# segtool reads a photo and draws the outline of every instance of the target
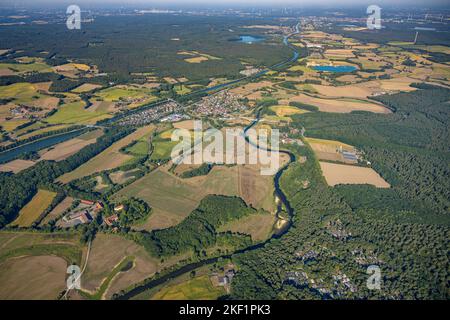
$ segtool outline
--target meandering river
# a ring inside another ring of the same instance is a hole
[[[274,238],[279,238],[289,230],[293,214],[293,210],[286,196],[280,187],[280,180],[283,173],[296,159],[295,155],[291,152],[286,150],[281,150],[278,152],[286,154],[289,156],[290,161],[275,174],[274,178],[275,194],[280,201],[278,205],[278,214],[284,206],[290,218],[286,226],[281,230],[273,234],[272,237],[263,242],[254,245],[223,256],[208,259],[183,266],[176,270],[137,286],[116,299],[123,300],[128,300],[148,290],[156,287],[170,280],[203,266],[215,263],[220,259],[226,259],[231,258],[232,255],[239,254],[255,250],[263,247]],[[294,51],[293,57],[276,65],[278,67],[294,61],[298,59],[299,53],[296,48],[289,43],[289,38],[293,35],[299,33],[299,23],[296,27],[296,32],[284,38],[283,43]],[[256,119],[249,125],[245,128],[244,132],[246,132],[260,121],[260,110],[258,110],[256,114]],[[230,85],[245,80],[243,79],[216,86],[216,88],[224,88]],[[246,141],[259,149],[260,147],[249,140],[246,135]],[[268,147],[265,151],[271,151]],[[268,69],[263,72],[267,73]]]

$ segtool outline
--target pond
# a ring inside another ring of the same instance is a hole
[[[355,71],[357,68],[354,66],[346,65],[342,65],[344,66],[314,66],[313,69],[317,71],[325,72],[344,73]]]
[[[240,35],[238,40],[236,41],[239,42],[249,44],[251,44],[261,42],[265,40],[265,38],[261,36],[245,35]]]

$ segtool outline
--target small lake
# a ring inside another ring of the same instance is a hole
[[[85,131],[84,127],[83,129],[72,131],[65,133],[52,136],[45,138],[19,146],[10,150],[5,151],[0,153],[0,163],[8,162],[15,159],[22,154],[29,152],[38,151],[42,149],[47,148],[62,142],[66,141],[75,137],[79,135]]]
[[[317,71],[326,72],[341,73],[345,73],[355,71],[357,68],[355,66],[345,65],[343,66],[314,66],[313,69]]]
[[[238,40],[235,41],[247,44],[251,44],[261,42],[265,40],[265,38],[261,36],[244,35],[240,35]]]

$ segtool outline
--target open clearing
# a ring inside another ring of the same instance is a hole
[[[368,184],[373,185],[379,188],[390,188],[390,185],[375,171],[371,168],[362,167],[338,164],[331,163],[325,162],[320,162],[320,166],[328,185],[333,186],[340,184]]]
[[[20,210],[19,215],[17,219],[10,224],[14,226],[24,227],[28,227],[32,225],[35,220],[39,218],[39,217],[43,212],[51,203],[56,195],[56,193],[51,191],[43,190],[39,190],[37,194],[33,197],[31,201],[27,204]]]
[[[58,178],[57,181],[64,183],[67,183],[73,180],[81,178],[99,172],[116,168],[133,158],[133,156],[124,154],[120,152],[122,148],[150,133],[154,130],[154,125],[150,125],[138,129],[134,132],[122,139],[116,142],[111,146],[73,171],[70,172]]]
[[[221,232],[225,232],[230,231],[236,233],[246,234],[250,235],[253,241],[256,242],[263,241],[269,238],[271,234],[276,221],[276,215],[265,213],[267,214],[253,214],[234,221],[232,221],[220,227],[218,231]]]
[[[277,105],[275,106],[271,106],[270,109],[271,110],[276,113],[277,117],[278,117],[283,120],[287,120],[289,119],[288,117],[292,115],[299,114],[303,114],[308,112],[307,110],[303,110],[292,106]]]
[[[135,175],[141,171],[138,169],[134,169],[136,170],[123,171],[119,171],[108,174],[111,180],[114,184],[123,184],[130,180],[131,179],[135,178]]]
[[[225,290],[221,287],[214,287],[211,281],[207,275],[203,275],[205,276],[198,277],[179,284],[168,286],[163,288],[152,297],[152,300],[214,300],[221,296],[225,294]]]
[[[346,162],[350,163],[350,161],[346,160],[343,156],[339,151],[340,150],[352,152],[356,150],[353,146],[343,143],[339,141],[319,139],[313,138],[304,138],[309,144],[318,158],[320,160],[337,161],[342,162]]]
[[[24,300],[54,300],[66,288],[66,276],[67,262],[61,258],[53,256],[30,256],[28,257],[12,258],[0,264],[0,299],[5,300],[17,299]]]

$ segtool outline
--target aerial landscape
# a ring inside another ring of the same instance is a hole
[[[450,7],[446,1],[416,1],[413,7],[406,1],[341,1],[278,2],[200,1],[5,1],[0,2],[0,300],[449,300],[450,294]]]

